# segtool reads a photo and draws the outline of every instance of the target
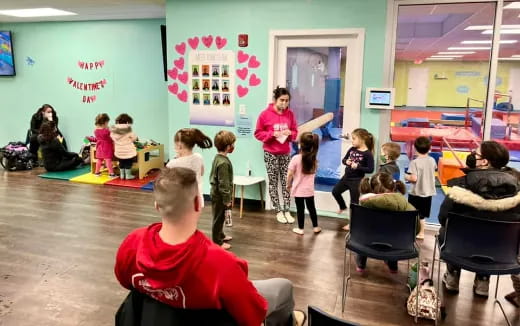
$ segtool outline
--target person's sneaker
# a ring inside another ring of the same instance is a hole
[[[479,296],[486,297],[490,296],[489,295],[489,277],[487,277],[483,279],[479,279],[475,278],[473,288],[475,294]]]
[[[321,227],[314,227],[313,230],[314,234],[318,234],[322,231]]]
[[[364,273],[366,268],[366,266],[362,264],[361,259],[359,255],[356,255],[355,259],[356,265],[356,271],[359,273]]]
[[[304,234],[304,230],[302,229],[297,228],[293,228],[292,231],[293,232],[297,234],[302,235]]]
[[[101,174],[99,171],[98,173],[94,173],[94,174],[96,177],[100,177],[101,175]]]
[[[111,178],[115,178],[118,176],[114,173],[110,174],[109,173],[109,177]]]
[[[298,310],[294,310],[293,313],[293,325],[296,326],[302,326],[305,324],[307,317],[304,311]]]
[[[227,243],[223,243],[221,246],[224,250],[228,250],[232,247],[231,245]]]
[[[224,241],[230,241],[234,238],[231,236],[225,236],[223,240]]]
[[[447,270],[443,276],[442,282],[443,282],[445,287],[448,291],[457,292],[459,291],[459,288],[460,274],[456,272],[455,273],[451,273]]]
[[[345,224],[342,228],[342,230],[346,231],[350,231],[350,226],[348,223],[346,226]]]
[[[286,224],[287,222],[287,220],[283,212],[278,212],[276,216],[276,218],[279,223]]]
[[[292,216],[289,211],[286,211],[284,214],[285,217],[287,221],[287,223],[291,224],[295,222],[295,220]]]

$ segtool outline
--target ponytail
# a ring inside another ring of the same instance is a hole
[[[174,142],[180,142],[187,147],[191,149],[196,145],[203,149],[211,148],[213,145],[212,140],[198,129],[194,128],[183,128],[176,132],[174,138]]]
[[[398,192],[399,192],[404,195],[406,194],[406,187],[404,183],[402,181],[398,180],[393,182],[395,183],[395,191]]]
[[[373,134],[372,134],[365,129],[363,128],[357,128],[351,133],[356,136],[363,140],[369,151],[373,153],[374,151],[374,143],[375,143]]]
[[[397,180],[393,180],[393,178],[390,174],[381,172],[374,174],[371,178],[367,177],[363,178],[360,184],[359,189],[361,194],[372,193],[378,194],[385,193],[389,193],[398,192],[404,195],[406,192],[406,188],[403,182]]]
[[[361,194],[373,193],[372,192],[372,191],[370,183],[370,178],[368,177],[364,177],[361,181],[359,186],[359,190]]]
[[[204,134],[198,129],[193,128],[195,129],[193,129],[194,135],[193,133],[194,139],[194,141],[197,146],[203,149],[211,148],[213,145],[212,141],[209,137]]]

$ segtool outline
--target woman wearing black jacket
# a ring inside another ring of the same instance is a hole
[[[77,153],[68,152],[60,141],[64,139],[58,134],[54,121],[45,121],[41,126],[38,137],[38,140],[41,147],[43,158],[44,166],[47,171],[64,171],[73,169],[83,163],[83,161]]]
[[[52,106],[48,104],[44,104],[43,106],[38,109],[36,113],[32,116],[31,120],[30,127],[31,132],[29,140],[30,146],[29,148],[34,160],[37,160],[37,155],[39,148],[38,136],[40,132],[40,129],[44,121],[54,121],[58,134],[63,138],[63,135],[61,133],[58,128],[58,118],[56,112]],[[63,144],[64,148],[67,149],[66,141],[63,139]]]
[[[503,145],[493,141],[484,141],[476,151],[469,156],[466,162],[468,166],[465,176],[451,180],[447,183],[452,187],[441,206],[439,213],[439,220],[442,226],[439,232],[439,243],[443,244],[447,217],[450,212],[470,216],[503,221],[520,221],[520,185],[517,171],[506,166],[509,161],[509,152]],[[442,280],[447,290],[457,292],[459,288],[460,267],[447,264],[447,270]],[[488,297],[489,281],[489,275],[476,275],[474,283],[474,293],[481,296]]]

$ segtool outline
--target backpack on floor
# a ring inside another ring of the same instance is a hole
[[[5,146],[0,149],[0,163],[5,170],[10,171],[29,170],[33,168],[32,155],[27,146],[22,142],[10,142]]]
[[[414,288],[411,293],[407,300],[407,308],[408,314],[415,317],[417,315],[417,317],[426,319],[437,320],[438,312],[441,306],[436,292],[433,285],[433,281],[430,279],[425,279],[419,286]],[[419,291],[419,313],[417,314],[417,305],[416,301],[417,291]]]

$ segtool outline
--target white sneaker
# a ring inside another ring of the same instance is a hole
[[[286,217],[285,217],[283,212],[278,212],[276,216],[276,218],[279,223],[286,224],[287,222],[287,221]]]
[[[291,224],[295,222],[295,220],[292,216],[289,211],[286,211],[284,214],[285,217],[287,221],[287,223]]]
[[[489,293],[489,277],[482,279],[478,279],[475,277],[473,288],[475,294],[480,296],[487,297],[488,297]]]

